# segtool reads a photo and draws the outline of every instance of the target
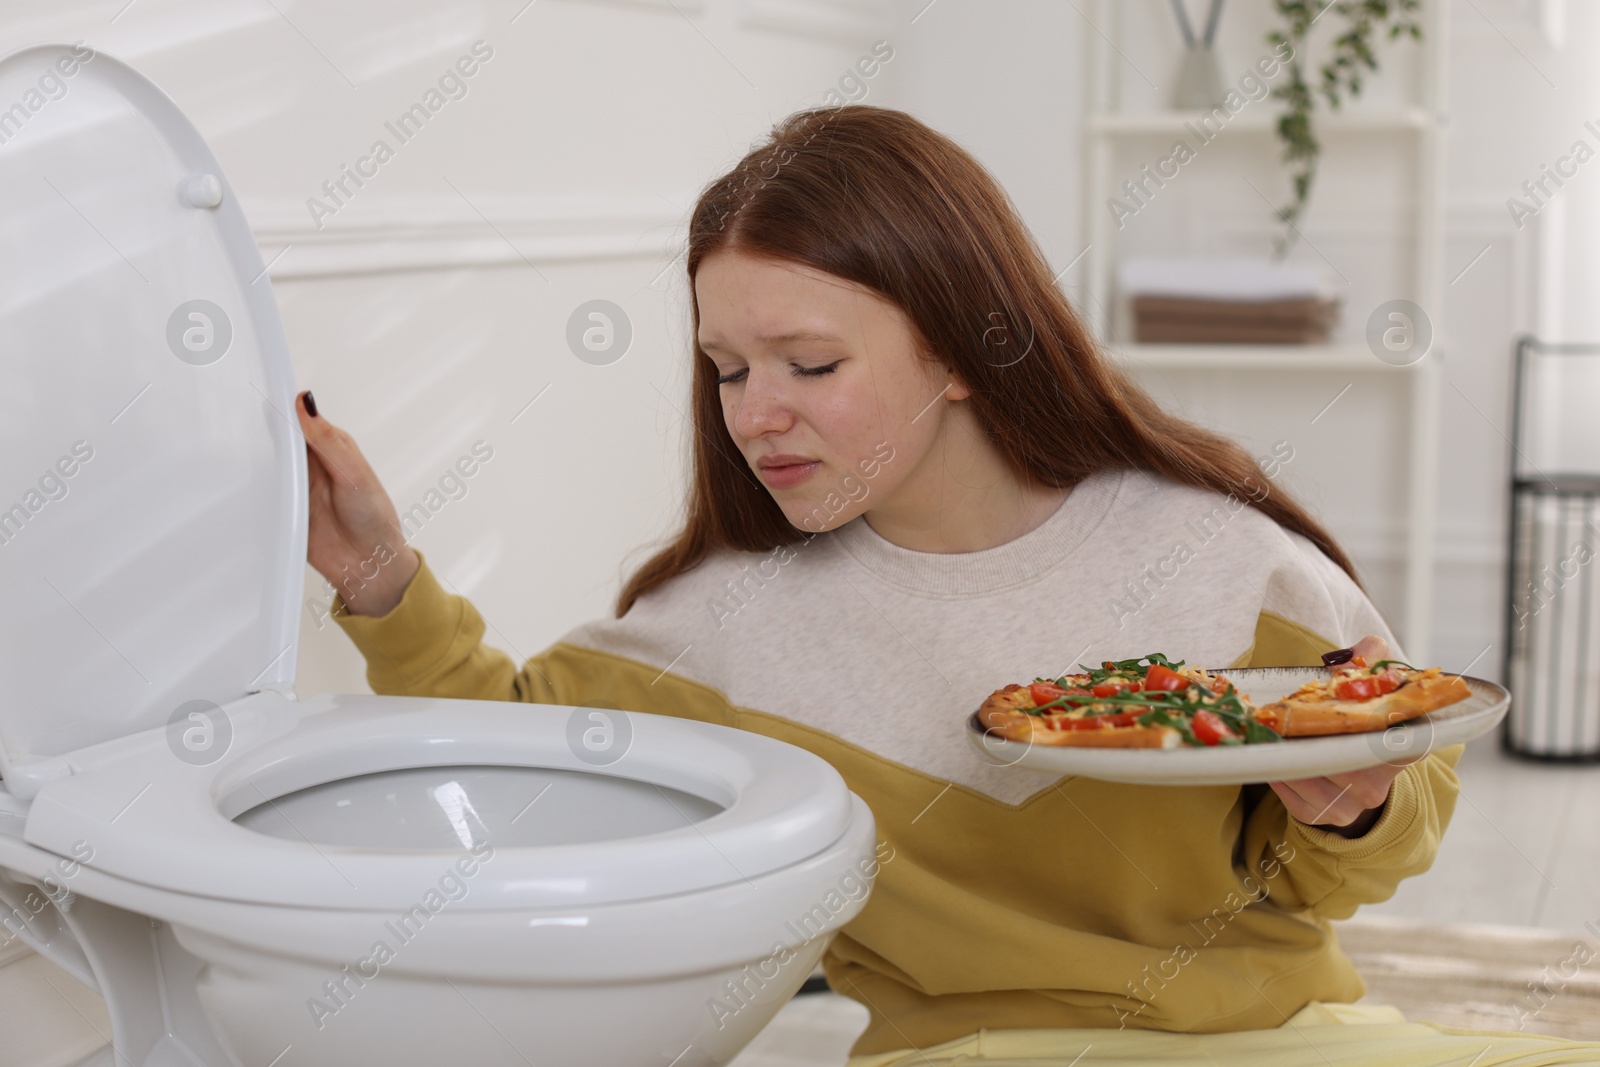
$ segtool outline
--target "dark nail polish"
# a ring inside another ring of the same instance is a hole
[[[1348,662],[1354,657],[1354,651],[1350,648],[1344,648],[1322,654],[1321,658],[1325,666],[1331,667]]]
[[[304,402],[307,413],[312,417],[316,417],[318,413],[312,392],[309,390],[305,393]]]

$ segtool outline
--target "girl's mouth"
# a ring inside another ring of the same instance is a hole
[[[760,475],[770,487],[777,489],[787,489],[797,486],[812,476],[820,465],[820,460],[783,466],[760,467]]]

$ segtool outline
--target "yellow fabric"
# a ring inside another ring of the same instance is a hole
[[[1314,633],[1302,625],[1269,610],[1263,610],[1259,616],[1254,641],[1250,649],[1231,666],[1240,667],[1288,666],[1321,663],[1320,655],[1334,647],[1328,640]]]
[[[1561,1064],[1600,1064],[1600,1044],[1511,1032],[1473,1031],[1409,1022],[1392,1006],[1312,1002],[1273,1028],[1220,1034],[1177,1034],[1128,1029],[1036,1029],[988,1030],[934,1046],[850,1058],[845,1067],[954,1067],[957,1063],[995,1067],[1092,1067],[1105,1064],[1144,1065],[1160,1063],[1166,1067],[1488,1067],[1542,1067]]]
[[[1018,806],[922,773],[790,719],[730,703],[723,693],[665,669],[600,650],[559,641],[518,668],[504,652],[482,643],[484,623],[469,601],[444,591],[425,561],[398,607],[380,619],[350,615],[337,598],[332,613],[367,658],[369,683],[380,693],[588,705],[674,715],[763,733],[810,750],[830,762],[877,817],[882,865],[867,906],[833,941],[822,962],[832,988],[868,1006],[872,1021],[851,1052],[858,1057],[960,1041],[983,1031],[992,1048],[998,1032],[1042,1032],[1046,1042],[1091,1029],[1217,1034],[1268,1030],[1313,1001],[1353,1002],[1366,990],[1327,924],[1392,895],[1399,881],[1428,869],[1455,806],[1460,745],[1437,751],[1398,774],[1380,819],[1362,837],[1351,839],[1294,820],[1268,786],[1149,788],[1071,776],[1049,783]],[[1251,649],[1234,666],[1302,665],[1335,645],[1288,619],[1263,611]]]

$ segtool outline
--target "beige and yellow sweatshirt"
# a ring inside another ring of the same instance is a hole
[[[482,640],[486,624],[468,600],[444,591],[425,559],[399,605],[382,618],[352,616],[338,598],[333,615],[367,659],[369,684],[379,693],[589,705],[679,716],[760,732],[826,758],[874,811],[885,857],[865,909],[843,928],[823,959],[830,986],[867,1006],[872,1018],[853,1055],[931,1045],[988,1028],[1133,1027],[1201,1033],[1274,1027],[1311,1000],[1354,1002],[1365,988],[1327,924],[1392,895],[1399,881],[1429,868],[1456,801],[1459,745],[1435,752],[1399,773],[1379,821],[1353,840],[1298,822],[1268,787],[1139,787],[1002,765],[977,753],[963,736],[966,718],[994,688],[1154,651],[1208,667],[1306,664],[1369,633],[1394,638],[1370,600],[1316,547],[1241,501],[1127,469],[1099,473],[1076,485],[1053,517],[1018,539],[978,552],[939,554],[907,550],[879,537],[863,518],[771,552],[723,552],[639,600],[624,617],[584,623],[521,666]]]

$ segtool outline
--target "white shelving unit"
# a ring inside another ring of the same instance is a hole
[[[1428,112],[1419,107],[1330,114],[1320,105],[1314,121],[1319,130],[1330,132],[1381,132],[1425,129],[1430,121]],[[1090,113],[1089,130],[1097,133],[1184,134],[1186,123],[1195,123],[1202,117],[1200,112],[1153,112],[1128,114]],[[1229,118],[1227,130],[1247,130],[1257,133],[1271,133],[1275,128],[1277,113],[1254,108]]]
[[[1405,538],[1403,616],[1396,633],[1412,660],[1427,663],[1430,654],[1439,430],[1440,361],[1442,356],[1444,194],[1443,147],[1446,20],[1442,0],[1425,0],[1415,102],[1403,107],[1361,109],[1359,102],[1334,115],[1319,99],[1314,120],[1319,132],[1338,136],[1323,143],[1324,160],[1348,137],[1367,135],[1404,136],[1415,139],[1414,196],[1418,212],[1413,233],[1411,292],[1402,294],[1425,309],[1432,322],[1434,340],[1426,357],[1407,367],[1395,367],[1378,360],[1363,342],[1316,345],[1190,344],[1137,344],[1112,338],[1117,231],[1105,206],[1117,189],[1117,148],[1123,139],[1185,134],[1188,123],[1197,123],[1202,113],[1170,111],[1123,113],[1118,108],[1116,75],[1119,2],[1096,0],[1094,24],[1105,32],[1092,34],[1088,99],[1085,218],[1089,220],[1085,312],[1097,336],[1115,358],[1128,367],[1188,371],[1248,371],[1279,376],[1286,391],[1301,387],[1295,376],[1310,371],[1393,376],[1407,386],[1408,449],[1404,466],[1408,504]],[[1280,104],[1263,102],[1230,117],[1219,137],[1273,139]]]

